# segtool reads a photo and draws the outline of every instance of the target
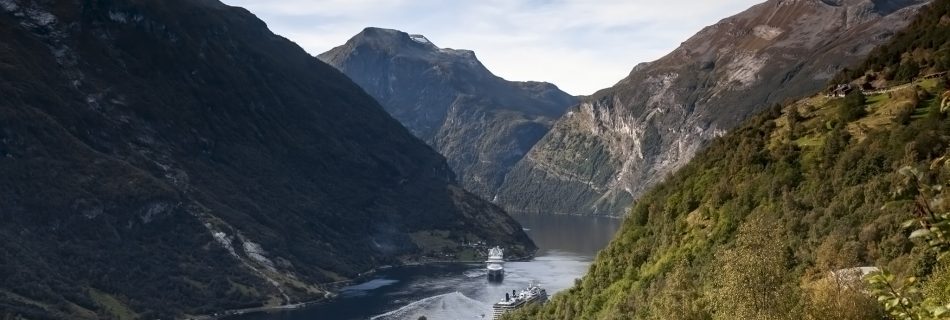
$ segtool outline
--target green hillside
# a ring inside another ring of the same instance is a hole
[[[639,199],[611,244],[599,254],[588,274],[565,293],[556,295],[549,304],[507,317],[517,319],[881,319],[885,312],[874,299],[865,294],[860,276],[845,277],[849,268],[877,266],[902,276],[917,276],[926,295],[950,302],[950,265],[917,240],[909,240],[910,230],[900,225],[914,216],[920,194],[899,171],[909,165],[932,173],[926,177],[945,186],[950,179],[947,165],[924,170],[950,151],[950,124],[946,113],[950,103],[946,76],[924,80],[921,76],[947,70],[946,64],[933,63],[906,78],[916,80],[905,85],[888,87],[889,92],[866,96],[856,91],[841,99],[819,94],[760,114],[714,142],[689,164]],[[886,47],[877,50],[869,61],[891,53],[890,46],[898,46],[906,59],[929,49],[905,39],[917,34],[927,37],[928,48],[945,48],[950,32],[935,34],[929,31],[949,24],[948,1],[939,0],[921,14],[916,22]],[[861,75],[899,69],[901,61],[887,64],[865,63]],[[933,200],[924,204],[945,213],[948,201]],[[934,191],[933,199],[944,199],[948,191]]]
[[[847,104],[861,99],[815,97],[760,115],[716,142],[683,169],[640,199],[610,246],[601,252],[586,277],[566,294],[556,296],[537,316],[541,318],[656,319],[735,319],[735,312],[751,312],[753,318],[799,319],[822,308],[820,284],[832,270],[866,266],[882,266],[899,273],[926,276],[936,267],[933,258],[915,247],[899,225],[912,217],[912,197],[894,198],[893,194],[904,180],[897,170],[906,165],[926,166],[930,161],[947,153],[950,126],[936,96],[945,92],[944,83],[930,81],[892,93],[867,97],[866,104]],[[846,301],[856,311],[877,311],[857,305],[877,306],[873,300]],[[853,106],[867,113],[847,122],[842,119]],[[944,171],[942,181],[950,178]],[[865,319],[868,314],[852,318]]]

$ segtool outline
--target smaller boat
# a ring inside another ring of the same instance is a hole
[[[504,264],[503,249],[497,246],[490,249],[489,252],[488,259],[486,262],[486,267],[488,275],[489,280],[501,280],[504,276]]]
[[[548,297],[545,289],[541,287],[537,282],[532,282],[527,288],[523,289],[519,292],[512,290],[510,297],[507,292],[504,299],[494,304],[492,318],[494,320],[500,319],[503,315],[531,304],[538,303],[543,303],[547,301]]]

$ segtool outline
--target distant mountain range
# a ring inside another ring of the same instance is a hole
[[[511,256],[530,254],[535,248],[518,224],[501,209],[462,189],[445,159],[399,124],[371,97],[336,69],[307,54],[297,45],[268,31],[265,24],[247,11],[212,0],[117,1],[6,1],[0,1],[0,126],[0,284],[0,318],[59,319],[169,319],[239,308],[321,299],[330,295],[323,283],[345,280],[383,264],[477,256],[477,250],[462,244],[479,242],[504,245]],[[528,119],[544,123],[557,116],[572,99],[545,85],[521,84],[527,91],[559,102],[534,107],[549,120]]]
[[[636,66],[627,77],[612,87],[599,91],[570,110],[554,126],[508,174],[494,201],[510,211],[622,215],[637,197],[691,159],[709,140],[724,134],[752,114],[774,104],[809,94],[821,88],[841,69],[856,63],[906,25],[925,1],[921,0],[770,0],[705,28],[663,58]]]
[[[459,174],[462,185],[471,191],[491,200],[509,171],[535,144],[567,109],[578,100],[549,83],[507,81],[491,73],[476,57],[472,51],[440,48],[423,36],[387,29],[367,28],[344,44],[320,55],[320,59],[340,69],[381,103],[385,109],[417,136],[425,141],[447,158],[450,166]]]

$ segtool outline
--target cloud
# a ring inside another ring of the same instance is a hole
[[[652,61],[672,50],[703,27],[739,12],[763,0],[671,0],[657,1],[635,0],[503,0],[458,1],[413,0],[223,0],[230,5],[245,7],[266,22],[273,31],[294,41],[314,55],[341,44],[364,28],[370,26],[390,28],[424,35],[439,46],[474,50],[481,61],[496,74],[510,80],[531,80],[552,82],[571,94],[587,94],[612,85],[628,74],[631,68],[639,62]]]

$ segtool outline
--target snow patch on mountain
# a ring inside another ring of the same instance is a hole
[[[415,41],[416,42],[424,44],[432,44],[425,36],[417,34],[413,34],[409,36],[411,40]]]

